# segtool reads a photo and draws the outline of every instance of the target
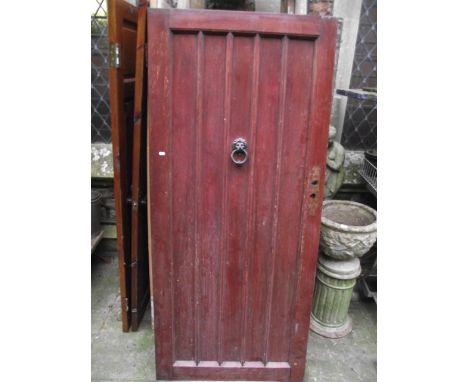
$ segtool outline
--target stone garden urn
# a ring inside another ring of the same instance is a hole
[[[367,253],[375,242],[377,237],[377,215],[375,210],[358,202],[334,200],[326,200],[323,204],[321,223],[320,246],[313,306],[310,328],[316,333],[329,338],[339,338],[348,334],[352,329],[352,321],[348,314],[353,288],[361,271],[360,263],[358,258]]]
[[[377,215],[375,210],[367,206],[357,202],[337,200],[328,200],[323,203],[321,222],[320,248],[325,255],[337,260],[347,260],[360,257],[367,253],[375,242],[377,237]]]

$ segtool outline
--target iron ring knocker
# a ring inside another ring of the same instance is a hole
[[[246,140],[242,138],[237,138],[233,141],[232,146],[231,158],[232,162],[238,166],[239,166],[243,165],[248,159],[247,144]],[[235,155],[237,154],[242,154],[244,158],[240,159],[236,159]]]

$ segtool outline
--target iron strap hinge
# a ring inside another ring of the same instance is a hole
[[[109,46],[109,67],[114,68],[120,68],[120,44],[118,43],[110,43]]]
[[[148,45],[145,41],[144,48],[144,56],[145,68],[149,67],[148,66]]]
[[[146,205],[147,201],[146,197],[141,197],[136,201],[135,201],[130,197],[129,196],[126,200],[128,204],[130,204],[135,208],[139,205]]]

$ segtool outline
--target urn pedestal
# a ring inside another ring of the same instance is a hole
[[[375,210],[362,204],[350,201],[328,200],[323,203],[320,239],[320,253],[318,261],[314,299],[310,326],[311,330],[325,337],[332,338],[343,337],[352,330],[352,319],[347,315],[354,285],[361,272],[360,262],[358,258],[368,252],[377,239],[377,216]]]
[[[315,332],[323,336],[330,338],[339,338],[344,336],[352,330],[352,321],[348,314],[353,288],[356,283],[356,278],[360,275],[361,271],[360,263],[358,259],[354,258],[347,260],[336,260],[320,253],[317,269],[316,283],[314,297],[314,303],[310,327]]]

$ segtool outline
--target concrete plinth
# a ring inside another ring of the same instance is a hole
[[[318,262],[314,300],[310,328],[313,332],[328,338],[339,338],[348,334],[352,329],[352,320],[348,315],[348,311],[351,300],[353,288],[356,282],[356,278],[360,275],[361,269],[359,260],[355,258],[348,260],[335,260],[320,253]]]

